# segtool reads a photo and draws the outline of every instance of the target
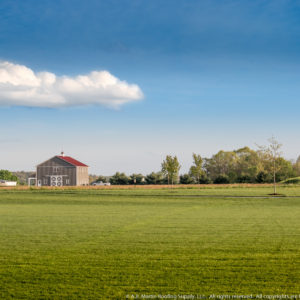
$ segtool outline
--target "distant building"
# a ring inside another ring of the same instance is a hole
[[[14,181],[0,180],[0,186],[15,186],[18,184],[16,183],[18,182]]]
[[[63,151],[60,156],[55,156],[44,162],[38,165],[36,169],[36,173],[35,182],[36,186],[54,186],[58,187],[65,186],[84,186],[89,184],[88,166],[69,156],[65,156]],[[28,179],[32,181],[32,178]]]

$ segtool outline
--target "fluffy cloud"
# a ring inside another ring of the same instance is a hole
[[[64,76],[58,76],[49,72],[42,72],[36,73],[29,68],[23,65],[19,65],[4,61],[0,63],[0,106],[19,106],[42,107],[61,107],[72,106],[95,105],[102,105],[110,107],[118,107],[126,103],[139,100],[143,98],[143,94],[138,85],[128,83],[120,80],[107,71],[94,71],[85,75],[79,75],[74,77]]]

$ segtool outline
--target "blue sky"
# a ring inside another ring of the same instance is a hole
[[[255,148],[255,143],[264,144],[273,135],[282,143],[285,157],[289,159],[298,158],[300,148],[298,112],[300,108],[299,96],[300,92],[300,1],[180,1],[146,1],[124,0],[116,1],[42,0],[13,1],[1,0],[0,5],[0,60],[13,66],[22,65],[36,73],[49,72],[59,78],[72,78],[95,71],[105,71],[122,81],[126,81],[126,93],[131,92],[135,84],[145,96],[110,106],[107,99],[96,103],[91,94],[82,92],[80,101],[73,103],[74,94],[63,95],[69,105],[55,106],[42,104],[44,100],[36,96],[39,105],[31,105],[30,99],[23,105],[6,96],[8,87],[0,84],[0,168],[15,170],[33,170],[36,164],[60,152],[62,147],[66,153],[90,165],[91,173],[110,175],[117,171],[146,173],[159,170],[162,159],[168,154],[178,155],[182,165],[182,172],[187,171],[192,161],[193,151],[207,157],[221,149],[232,150],[246,145]]]

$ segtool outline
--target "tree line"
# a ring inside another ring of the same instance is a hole
[[[161,164],[161,169],[157,172],[152,172],[146,175],[140,174],[135,174],[127,175],[124,173],[117,172],[112,176],[102,176],[90,175],[90,182],[100,181],[114,185],[127,185],[134,184],[138,185],[147,184],[207,184],[212,183],[216,184],[239,183],[274,183],[274,193],[276,193],[276,182],[295,177],[300,176],[300,157],[294,162],[287,160],[283,158],[280,151],[281,145],[274,138],[270,138],[268,146],[258,146],[257,150],[250,149],[249,147],[245,147],[231,151],[225,151],[221,150],[209,158],[203,158],[200,154],[192,153],[193,162],[186,174],[180,174],[181,166],[177,156],[167,155]],[[28,176],[32,176],[32,172],[10,172],[6,170],[0,170],[0,179],[17,181],[21,184],[27,184]]]
[[[217,184],[240,183],[274,183],[274,193],[276,193],[276,182],[290,178],[300,176],[300,157],[294,162],[284,159],[281,155],[280,149],[281,145],[272,137],[268,146],[259,146],[257,151],[246,147],[231,151],[225,151],[221,150],[209,158],[202,158],[200,154],[193,153],[193,163],[190,167],[188,173],[180,174],[181,165],[176,156],[167,155],[163,161],[159,172],[153,172],[147,175],[135,174],[128,176],[124,173],[116,172],[113,176],[109,177],[100,176],[97,181],[109,182],[113,185],[142,184],[206,184],[213,183]]]

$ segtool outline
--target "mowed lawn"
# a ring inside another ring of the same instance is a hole
[[[300,188],[282,188],[278,191],[290,196],[275,198],[264,196],[273,191],[269,188],[227,189],[223,187],[212,189],[111,190],[0,190],[0,298],[63,299],[125,299],[126,295],[165,295],[192,294],[196,295],[227,294],[235,295],[264,294],[300,294]],[[246,195],[257,196],[252,198]]]

